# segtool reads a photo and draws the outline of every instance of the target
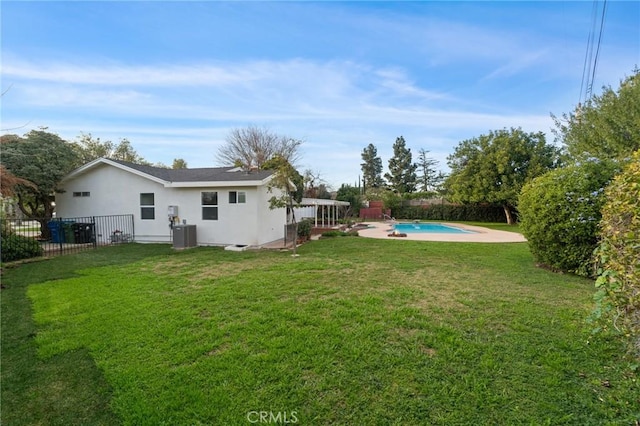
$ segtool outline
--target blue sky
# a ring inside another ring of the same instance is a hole
[[[250,125],[265,126],[278,133],[303,140],[299,170],[312,169],[336,189],[342,183],[356,184],[360,172],[361,152],[370,142],[375,145],[386,169],[396,137],[403,135],[415,158],[422,147],[446,169],[446,158],[460,141],[506,127],[521,127],[527,131],[544,131],[553,142],[551,115],[572,111],[579,100],[585,54],[592,18],[593,2],[135,2],[1,2],[2,92],[2,131],[23,134],[42,125],[70,141],[84,132],[108,141],[127,138],[146,160],[171,164],[173,158],[184,158],[191,168],[216,166],[215,153],[231,129]],[[640,64],[640,1],[609,1],[594,88],[596,94],[603,85],[616,86]]]

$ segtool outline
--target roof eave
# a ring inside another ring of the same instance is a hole
[[[63,183],[67,181],[75,178],[87,172],[101,164],[106,164],[120,169],[155,182],[165,185],[168,183],[167,181],[140,171],[119,163],[111,160],[107,158],[99,158],[84,165],[73,171],[63,178],[62,181]]]
[[[233,180],[211,181],[180,181],[174,182],[165,180],[106,158],[98,158],[78,168],[70,173],[62,179],[63,183],[78,177],[103,164],[109,165],[160,184],[168,188],[206,187],[256,187],[266,185],[272,179],[273,174],[268,176],[263,179],[247,180]]]
[[[238,187],[254,187],[263,186],[266,182],[264,180],[240,181],[227,180],[223,181],[206,181],[184,182],[167,182],[163,185],[168,188],[177,188],[200,187],[231,187],[229,186]]]

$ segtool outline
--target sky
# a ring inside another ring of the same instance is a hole
[[[336,190],[342,183],[356,185],[361,174],[361,152],[369,144],[374,144],[386,170],[396,137],[403,136],[416,161],[420,148],[439,163],[438,169],[447,172],[447,158],[461,141],[504,128],[519,127],[528,132],[545,131],[548,142],[554,142],[552,116],[573,111],[580,100],[587,47],[595,12],[597,33],[604,1],[402,2],[198,1],[110,1],[23,2],[3,0],[1,4],[1,132],[20,134],[43,127],[71,142],[86,132],[103,141],[127,139],[145,160],[170,165],[174,158],[184,158],[190,167],[224,166],[216,161],[216,153],[232,129],[256,125],[302,141],[298,170],[310,170]],[[604,85],[615,88],[640,65],[640,1],[609,1],[606,10],[593,88],[596,95]]]

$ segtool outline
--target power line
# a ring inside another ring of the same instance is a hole
[[[587,99],[591,96],[591,91],[595,78],[598,62],[599,53],[601,44],[604,26],[606,10],[607,5],[606,0],[604,0],[603,5],[601,18],[599,35],[598,40],[596,52],[593,64],[593,68],[592,73],[591,82]]]
[[[598,0],[594,0],[592,5],[591,20],[591,27],[589,33],[583,66],[582,80],[580,89],[579,106],[584,99],[585,103],[591,96],[596,73],[603,33],[606,13],[606,0],[603,1],[602,11],[600,19],[600,25],[597,43],[594,55],[594,45],[596,41],[596,31],[599,9]]]
[[[588,35],[587,44],[583,65],[583,69],[581,85],[579,95],[579,106],[583,100],[582,96],[587,92],[584,88],[586,83],[588,86],[588,81],[590,73],[589,69],[591,65],[591,58],[593,47],[593,42],[597,12],[597,0],[594,0],[592,4],[591,23],[591,28]]]

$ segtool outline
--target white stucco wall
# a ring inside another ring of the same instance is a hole
[[[69,217],[133,214],[136,240],[143,242],[172,242],[167,213],[168,205],[178,206],[178,220],[196,225],[198,245],[227,245],[231,244],[260,245],[282,238],[284,234],[285,209],[269,210],[268,200],[273,194],[267,192],[266,186],[258,186],[244,187],[236,186],[185,188],[172,188],[110,165],[101,164],[81,175],[64,182],[63,188],[66,192],[56,195],[56,208],[57,216],[62,218]],[[218,191],[218,220],[202,220],[201,192]],[[155,220],[141,220],[140,193],[154,193],[155,209]],[[244,191],[246,195],[246,203],[229,204],[229,191]],[[73,192],[90,192],[90,197],[73,197]]]

